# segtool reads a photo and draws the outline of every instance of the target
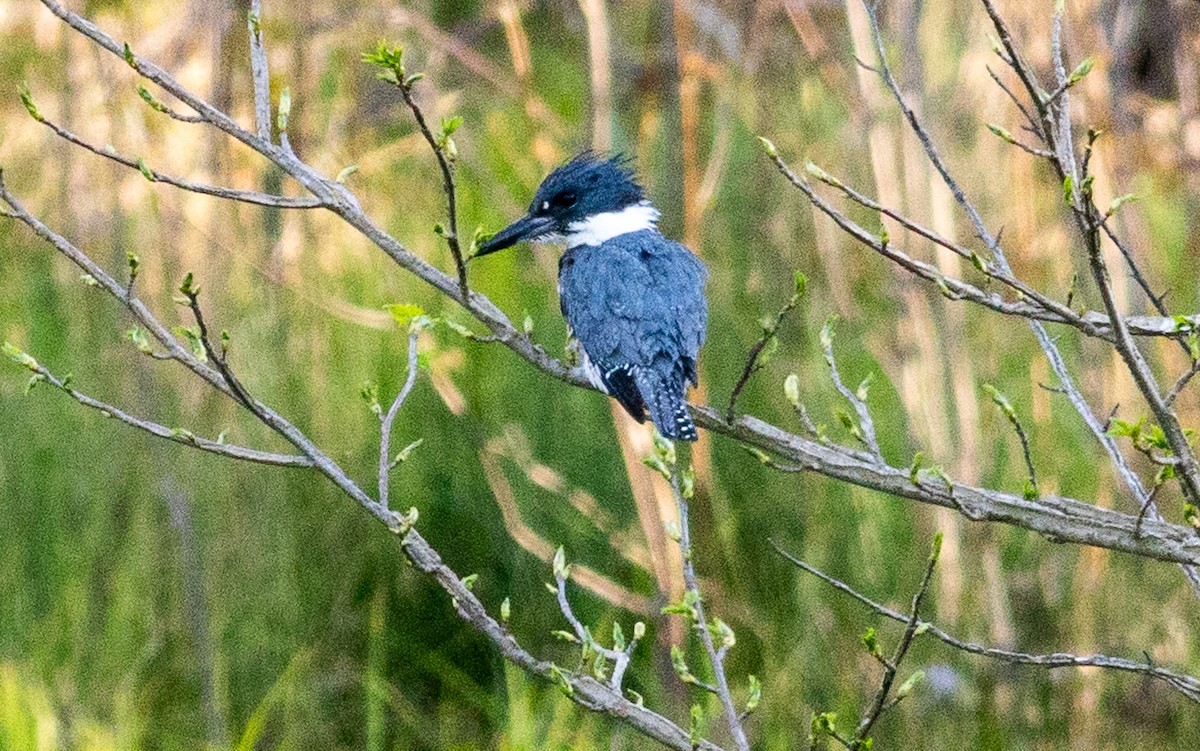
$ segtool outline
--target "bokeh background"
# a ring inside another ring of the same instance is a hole
[[[780,384],[795,371],[811,413],[844,441],[816,333],[836,313],[836,345],[847,382],[873,375],[871,399],[886,457],[904,467],[918,449],[958,480],[1020,493],[1025,476],[1015,435],[979,387],[991,382],[1008,394],[1031,434],[1042,489],[1134,512],[1073,410],[1039,385],[1053,378],[1024,324],[944,299],[845,238],[778,175],[755,141],[765,134],[794,165],[807,160],[968,244],[972,235],[875,77],[853,61],[873,58],[859,1],[446,0],[264,3],[274,91],[292,90],[291,143],[328,175],[358,164],[349,182],[374,217],[417,254],[448,270],[452,261],[431,228],[444,212],[436,167],[400,99],[358,59],[381,38],[405,45],[422,104],[433,117],[462,115],[458,139],[463,230],[496,229],[521,212],[545,172],[589,145],[632,155],[671,236],[685,239],[710,266],[711,326],[695,400],[724,405],[763,318],[787,301],[797,269],[811,280],[800,309],[781,326],[779,351],[743,394],[742,409],[797,430]],[[653,744],[580,708],[506,664],[456,616],[442,591],[407,568],[393,538],[313,472],[240,465],[129,431],[43,387],[28,395],[16,367],[0,372],[0,749],[635,749]],[[295,421],[357,477],[369,482],[377,451],[377,422],[358,394],[365,379],[392,395],[403,380],[405,339],[382,306],[407,301],[467,324],[467,318],[327,214],[255,208],[179,192],[64,144],[23,112],[15,86],[26,79],[43,113],[82,135],[174,174],[249,188],[297,192],[277,171],[210,129],[168,120],[138,99],[134,72],[71,32],[33,0],[0,0],[0,164],[11,187],[48,222],[112,270],[141,254],[140,293],[168,323],[190,323],[170,298],[184,272],[196,273],[213,323],[233,335],[232,363],[252,391]],[[856,718],[879,678],[858,637],[874,624],[890,648],[899,630],[780,560],[768,539],[900,609],[917,584],[934,531],[947,535],[928,613],[958,637],[1034,651],[1104,652],[1197,670],[1196,603],[1175,566],[1073,547],[811,476],[776,474],[730,441],[705,437],[697,447],[696,557],[711,608],[738,631],[729,669],[739,692],[749,672],[764,680],[764,703],[749,725],[758,749],[787,749],[803,744],[812,710]],[[654,707],[683,723],[694,696],[674,679],[667,654],[684,629],[657,611],[680,586],[676,552],[661,530],[672,501],[638,461],[648,442],[599,396],[544,378],[506,350],[437,331],[420,342],[427,367],[399,421],[395,442],[425,441],[395,476],[394,504],[419,508],[421,530],[492,609],[511,596],[514,633],[538,655],[573,665],[572,649],[549,634],[564,623],[544,585],[557,544],[577,563],[576,610],[601,633],[645,619],[651,637],[638,651],[629,682]],[[1174,311],[1197,310],[1200,7],[1184,0],[1068,0],[1066,38],[1073,62],[1092,54],[1097,67],[1074,92],[1078,126],[1105,129],[1093,162],[1099,201],[1132,190],[1142,198],[1122,211],[1119,225]],[[1017,273],[1062,299],[1084,262],[1049,171],[987,133],[987,121],[1020,131],[1016,114],[984,69],[994,66],[985,14],[974,2],[893,1],[882,12],[896,73],[969,192],[1004,236]],[[1135,676],[1011,667],[961,655],[926,639],[907,663],[931,678],[877,728],[876,748],[1173,748],[1200,735],[1200,712],[1177,695]],[[0,332],[90,394],[194,433],[280,450],[280,440],[179,370],[143,357],[122,335],[131,322],[22,226],[0,223]],[[252,120],[244,1],[88,0],[81,10],[246,124]],[[473,282],[555,354],[566,341],[555,293],[556,250],[521,248],[472,265]],[[1059,340],[1096,411],[1138,417],[1138,397],[1114,353],[1063,328]],[[1000,3],[1033,64],[1047,72],[1051,3]],[[1176,347],[1148,347],[1165,381],[1186,365]],[[892,238],[959,275],[974,272],[893,230]],[[1131,312],[1147,306],[1124,274],[1115,274],[1118,294]],[[1185,424],[1200,424],[1195,390],[1178,403]],[[1163,495],[1164,514],[1183,518],[1175,491]],[[1075,300],[1100,307],[1084,280]]]

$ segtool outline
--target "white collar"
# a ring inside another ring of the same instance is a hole
[[[586,245],[595,246],[620,235],[645,230],[656,230],[656,223],[661,213],[646,200],[618,211],[596,214],[579,221],[571,223],[565,236],[568,248]]]

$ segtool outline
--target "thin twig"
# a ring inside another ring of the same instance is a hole
[[[1164,398],[1164,402],[1168,407],[1171,406],[1183,390],[1195,375],[1200,372],[1200,359],[1196,359],[1192,363],[1188,370],[1180,376],[1172,387],[1167,393]]]
[[[886,464],[877,439],[874,423],[865,400],[845,386],[840,375],[832,347],[833,334],[832,327],[832,320],[826,323],[821,333],[821,341],[824,357],[830,370],[831,379],[836,389],[853,408],[858,418],[858,430],[853,432],[855,437],[865,445],[877,463]]]
[[[443,189],[447,203],[447,216],[448,226],[444,236],[455,262],[460,291],[464,300],[470,297],[465,259],[461,248],[457,214],[457,192],[454,173],[454,167],[443,144],[439,143],[426,122],[423,112],[413,96],[412,90],[413,85],[401,80],[398,87],[406,104],[412,112],[422,134],[436,157],[442,175]]]
[[[274,466],[304,468],[313,467],[313,462],[307,456],[267,452],[226,443],[222,440],[214,441],[201,437],[186,429],[168,427],[152,421],[137,417],[115,406],[84,394],[71,386],[69,380],[60,378],[39,362],[26,366],[48,384],[68,395],[80,404],[98,412],[105,417],[113,419],[157,437],[207,452],[243,461]]]
[[[1029,438],[1013,406],[1006,396],[990,384],[984,384],[983,389],[989,395],[993,402],[1014,429],[1020,442],[1028,474],[1029,489],[1035,499],[1040,493],[1035,468],[1032,456]]]
[[[1140,662],[1098,654],[1092,655],[1077,655],[1066,653],[1035,654],[986,646],[958,639],[930,622],[922,620],[918,623],[918,628],[924,627],[926,633],[961,651],[1014,664],[1032,665],[1048,668],[1075,667],[1092,667],[1141,674],[1163,681],[1192,701],[1200,704],[1200,679],[1157,666],[1149,662]],[[875,601],[843,582],[789,553],[772,539],[771,544],[779,554],[799,568],[864,604],[878,614],[899,622],[908,623],[909,617]]]
[[[407,378],[385,415],[381,415],[381,434],[378,473],[378,503],[386,510],[389,506],[390,471],[394,464],[390,455],[390,444],[393,425],[397,415],[412,390],[418,371],[418,352],[417,348],[419,332],[415,327],[408,333]]]
[[[602,655],[607,660],[613,663],[612,673],[607,684],[619,693],[622,689],[623,679],[631,660],[632,654],[640,638],[639,631],[640,625],[635,627],[633,636],[623,649],[604,647],[593,638],[590,632],[575,615],[566,592],[566,584],[570,568],[564,564],[559,565],[562,555],[562,548],[558,550],[555,560],[556,597],[560,610],[571,626],[581,644]]]
[[[263,38],[262,23],[262,0],[251,0],[247,19],[248,25],[251,69],[253,83],[255,120],[257,135],[266,142],[271,142],[272,130],[270,96],[270,81],[267,54]]]
[[[733,422],[736,412],[736,403],[742,391],[752,376],[763,367],[760,359],[766,347],[776,338],[778,330],[785,318],[797,305],[801,298],[801,290],[798,288],[785,305],[778,311],[773,320],[768,321],[762,328],[761,336],[750,349],[741,374],[731,393],[726,411],[726,420]]]
[[[680,473],[677,463],[671,463],[670,468],[670,485],[677,504],[679,516],[679,543],[682,553],[685,591],[692,593],[688,601],[693,602],[696,630],[707,654],[714,674],[716,693],[722,705],[728,727],[733,738],[735,746],[739,751],[749,751],[750,747],[740,717],[730,691],[725,671],[724,660],[728,647],[725,643],[718,649],[715,645],[706,615],[695,567],[690,531],[689,502],[682,489]]]
[[[144,160],[131,158],[120,154],[107,147],[98,147],[49,119],[42,118],[38,120],[61,138],[90,152],[132,169],[140,171],[147,180],[172,186],[186,191],[244,203],[280,208],[299,209],[323,208],[326,204],[317,198],[280,196],[254,191],[237,189],[195,182],[172,176],[149,167]]]
[[[928,559],[924,575],[916,593],[914,594],[906,627],[902,637],[890,659],[877,656],[884,667],[884,675],[870,707],[865,711],[856,729],[854,737],[849,746],[850,751],[856,751],[865,745],[873,727],[883,713],[904,697],[899,694],[891,704],[887,701],[898,670],[914,639],[921,621],[920,616],[920,607],[928,591],[940,553],[942,538],[940,532],[935,535],[933,549]]]

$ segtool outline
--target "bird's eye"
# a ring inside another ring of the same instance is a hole
[[[568,191],[555,195],[552,200],[552,204],[557,208],[563,209],[573,207],[577,201],[577,197],[576,193]]]

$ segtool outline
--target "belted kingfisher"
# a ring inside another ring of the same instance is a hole
[[[581,350],[581,364],[591,383],[614,398],[640,423],[649,417],[662,435],[691,442],[698,436],[685,399],[687,382],[697,385],[697,356],[706,336],[707,304],[704,289],[707,273],[702,261],[682,245],[663,237],[655,226],[660,213],[650,204],[623,158],[604,158],[586,151],[553,171],[539,186],[528,213],[483,243],[476,255],[490,254],[526,240],[563,241],[567,248],[559,263],[559,305]]]

